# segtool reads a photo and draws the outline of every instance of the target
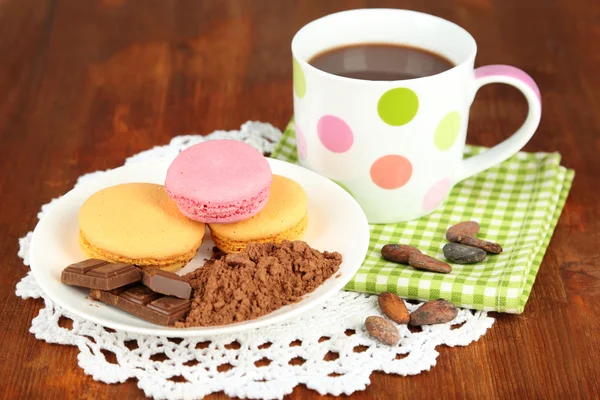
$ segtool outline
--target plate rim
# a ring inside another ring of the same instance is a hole
[[[332,277],[327,279],[335,279],[331,289],[321,295],[308,304],[299,306],[281,314],[266,320],[256,319],[232,324],[216,326],[181,328],[166,327],[158,325],[154,327],[136,327],[89,314],[80,312],[77,307],[72,307],[58,296],[52,295],[53,291],[48,289],[44,282],[40,268],[35,268],[33,253],[37,246],[36,233],[43,220],[48,214],[39,219],[33,231],[29,249],[30,269],[37,283],[45,294],[55,303],[66,311],[83,319],[108,328],[136,334],[166,337],[202,337],[215,335],[246,332],[258,328],[272,325],[289,320],[318,306],[337,294],[352,278],[358,271],[367,254],[370,241],[370,231],[367,218],[362,209],[351,195],[333,181],[307,168],[281,160],[265,157],[270,164],[284,164],[289,167],[307,172],[312,178],[326,182],[332,185],[332,190],[337,190],[350,201],[355,209],[366,234],[364,241],[360,244],[359,253],[362,254],[363,259],[357,262],[355,267],[349,271],[347,279],[339,279]],[[110,173],[125,169],[135,165],[168,163],[170,159],[164,157],[156,159],[136,162],[100,172]],[[72,196],[83,187],[90,184],[83,181],[80,186],[74,187],[55,201],[59,202],[70,196]]]

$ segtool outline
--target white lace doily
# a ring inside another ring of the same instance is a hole
[[[172,339],[114,331],[69,314],[46,297],[30,273],[17,284],[16,293],[23,298],[44,298],[45,306],[33,320],[30,332],[45,342],[78,346],[78,365],[96,380],[108,383],[123,382],[130,378],[136,378],[139,386],[147,396],[162,399],[199,398],[214,392],[222,391],[230,396],[244,398],[281,398],[300,383],[322,394],[349,394],[366,388],[371,373],[376,370],[403,375],[415,375],[436,365],[437,345],[464,346],[482,337],[495,320],[482,311],[461,310],[453,323],[408,330],[408,326],[399,326],[402,339],[396,347],[379,344],[365,332],[363,325],[366,316],[381,315],[375,296],[343,291],[327,302],[294,320],[244,333],[215,336],[208,339]],[[175,157],[182,149],[204,140],[227,138],[242,140],[263,152],[272,152],[282,133],[268,123],[246,122],[239,131],[219,131],[204,137],[197,135],[175,137],[169,145],[154,148],[127,159],[126,163],[157,157]],[[28,266],[28,256],[31,233],[21,239],[19,255]],[[91,179],[102,171],[82,176],[78,182]],[[42,207],[39,217],[50,207],[51,203]],[[409,310],[414,310],[418,305],[408,304]]]

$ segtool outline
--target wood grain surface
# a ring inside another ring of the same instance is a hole
[[[28,328],[43,303],[39,300],[21,300],[14,295],[14,286],[29,271],[17,256],[18,238],[34,228],[40,205],[70,190],[80,174],[120,166],[125,158],[184,133],[208,133],[217,129],[235,129],[248,120],[268,121],[283,129],[292,113],[292,78],[290,44],[293,34],[308,21],[342,9],[366,7],[406,8],[432,13],[458,23],[471,32],[478,42],[477,65],[500,63],[516,65],[535,77],[543,93],[543,118],[538,132],[526,147],[527,151],[559,151],[565,165],[576,170],[574,185],[547,252],[525,312],[521,316],[497,315],[497,323],[480,341],[464,348],[441,348],[435,368],[412,378],[373,373],[371,386],[351,397],[359,399],[434,398],[598,398],[600,391],[600,211],[598,193],[600,177],[600,3],[596,0],[459,0],[451,1],[283,0],[145,1],[123,0],[0,0],[0,260],[0,396],[11,399],[131,399],[144,397],[134,381],[113,385],[96,382],[77,366],[77,349],[36,340]],[[527,105],[519,93],[510,87],[497,85],[481,89],[471,111],[469,143],[491,146],[506,137],[524,120]],[[317,398],[317,393],[298,386],[289,399]],[[226,398],[220,393],[207,398]]]

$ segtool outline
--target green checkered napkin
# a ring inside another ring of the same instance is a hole
[[[505,162],[464,181],[454,187],[447,201],[436,212],[414,221],[395,224],[372,224],[369,250],[361,268],[344,289],[370,293],[393,292],[405,298],[423,300],[445,298],[462,307],[520,314],[524,309],[548,244],[562,210],[574,176],[574,171],[560,166],[560,153],[530,153],[520,152]],[[412,244],[428,255],[444,260],[442,248],[445,243],[445,232],[449,226],[467,219],[480,222],[481,230],[478,236],[502,244],[504,251],[499,255],[491,255],[482,263],[467,265],[453,264],[453,273],[443,274],[419,271],[410,267],[385,261],[380,256],[381,247],[388,243]],[[290,162],[297,162],[294,125],[291,121],[272,157]],[[465,152],[467,157],[483,152],[485,148],[467,146]]]

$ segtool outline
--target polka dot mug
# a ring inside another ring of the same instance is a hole
[[[311,22],[298,31],[292,42],[295,116],[297,151],[301,164],[335,181],[349,191],[360,204],[371,223],[392,223],[415,219],[432,212],[444,201],[454,184],[503,161],[519,151],[537,130],[541,115],[540,91],[530,76],[515,67],[500,65],[492,65],[473,69],[477,47],[472,35],[453,23],[431,15],[405,10],[383,9],[359,9],[332,14]],[[457,65],[442,73],[415,79],[395,81],[374,81],[345,78],[321,71],[307,63],[312,57],[329,49],[359,43],[396,43],[425,49],[444,56]],[[506,83],[520,90],[528,101],[529,111],[525,122],[510,138],[482,154],[463,160],[470,106],[478,89],[488,83]]]

